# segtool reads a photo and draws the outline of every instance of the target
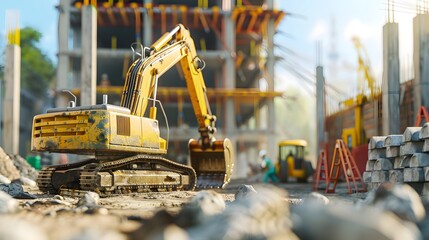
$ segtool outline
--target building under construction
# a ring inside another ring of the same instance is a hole
[[[324,132],[320,126],[318,132],[319,136],[323,135],[319,148],[325,148],[332,154],[336,139],[343,139],[352,150],[352,154],[358,163],[361,173],[365,168],[365,164],[368,159],[368,142],[371,137],[376,136],[396,134],[402,134],[407,127],[421,125],[426,121],[424,114],[429,106],[429,77],[428,52],[424,50],[429,40],[429,32],[428,23],[429,15],[426,11],[417,13],[413,20],[413,27],[414,33],[413,40],[414,44],[413,55],[414,77],[401,80],[399,50],[399,38],[398,25],[391,17],[383,28],[383,75],[381,89],[377,89],[374,78],[370,72],[369,65],[359,59],[359,70],[364,72],[363,79],[372,91],[360,94],[344,102],[342,110],[329,115],[325,118],[319,115],[318,120],[326,119]]]
[[[237,146],[245,144],[247,149],[254,149],[251,153],[256,160],[256,148],[267,147],[270,153],[275,154],[274,121],[274,98],[282,95],[274,90],[274,57],[273,40],[275,29],[284,16],[284,12],[274,9],[274,0],[222,1],[197,0],[193,1],[136,0],[85,1],[80,0],[61,0],[59,6],[59,38],[57,92],[71,88],[79,97],[78,104],[94,104],[90,98],[96,90],[97,103],[101,102],[102,94],[108,94],[110,104],[118,104],[122,94],[125,75],[129,67],[141,51],[139,46],[149,46],[157,39],[180,23],[189,28],[200,58],[205,62],[204,75],[211,109],[218,118],[216,124],[219,137],[228,136]],[[179,69],[171,69],[160,78],[157,97],[162,103],[168,117],[169,131],[164,119],[159,122],[163,126],[161,135],[167,136],[169,132],[169,153],[173,159],[182,157],[186,158],[187,143],[189,139],[198,137],[197,122],[188,95],[185,81]],[[260,120],[260,108],[267,106],[267,123],[262,124]],[[58,105],[65,105],[69,96],[65,94],[58,100]],[[261,91],[259,85],[261,79],[266,81],[268,89]],[[92,5],[92,11],[83,11],[86,5]],[[130,49],[131,44],[135,52]]]

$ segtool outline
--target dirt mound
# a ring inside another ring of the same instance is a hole
[[[1,147],[0,148],[0,174],[6,177],[11,180],[18,179],[20,178],[20,174],[19,170],[15,167],[14,163],[11,158],[7,155]]]
[[[25,159],[18,155],[8,155],[0,146],[0,174],[6,177],[11,180],[19,179],[22,176],[30,179],[34,181],[37,179],[38,173]]]
[[[28,178],[34,181],[38,180],[37,179],[38,173],[25,159],[18,155],[9,155],[9,156],[12,161],[14,165],[19,171],[20,175]]]

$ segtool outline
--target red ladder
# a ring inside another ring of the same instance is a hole
[[[326,150],[322,149],[320,152],[319,158],[317,163],[317,167],[314,176],[315,181],[313,183],[313,190],[315,191],[319,190],[319,186],[320,180],[324,180],[325,182],[325,189],[328,185],[329,180],[328,169],[327,158],[326,154]]]
[[[367,190],[360,173],[358,169],[354,159],[352,156],[350,151],[345,144],[341,139],[337,139],[335,145],[334,152],[331,165],[330,173],[326,190],[326,193],[335,193],[335,189],[337,185],[341,170],[342,169],[346,180],[349,194],[353,193],[350,183],[353,182],[354,190],[356,192],[366,192]],[[333,188],[330,188],[330,184],[333,180]],[[362,183],[361,184],[361,188],[358,187],[358,182]]]

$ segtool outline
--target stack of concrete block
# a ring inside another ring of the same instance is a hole
[[[422,127],[407,127],[403,135],[378,136],[371,138],[368,149],[368,161],[366,166],[366,170],[363,175],[363,179],[369,189],[377,188],[382,182],[402,183],[406,183],[412,186],[418,192],[422,194],[429,193],[429,124],[427,123]]]

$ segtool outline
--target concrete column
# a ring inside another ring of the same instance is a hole
[[[231,5],[230,10],[225,13],[224,17],[225,31],[223,35],[225,39],[224,40],[226,47],[230,53],[226,58],[224,62],[223,69],[224,88],[229,89],[234,89],[236,85],[236,77],[234,56],[235,50],[235,41],[236,43],[235,34],[235,27],[234,23],[231,18],[232,12],[235,5],[235,1],[231,0]],[[225,127],[225,131],[224,135],[231,139],[233,146],[236,147],[236,125],[235,118],[234,101],[232,97],[227,97],[225,105]]]
[[[69,44],[70,22],[70,0],[60,0],[59,7],[58,34],[58,55],[57,78],[57,82],[56,87],[57,93],[64,89],[70,89],[68,78],[69,68],[70,62],[69,57],[66,53],[69,49]],[[56,101],[56,105],[60,107],[67,106],[68,99],[64,97],[60,94]]]
[[[414,39],[414,70],[415,74],[414,83],[414,115],[416,115],[420,107],[423,106],[429,107],[429,41],[429,14],[419,14],[414,17],[413,21]]]
[[[383,28],[383,68],[382,91],[383,103],[382,112],[382,117],[383,135],[399,134],[400,133],[400,72],[399,52],[398,23],[386,23]]]
[[[96,59],[97,45],[97,23],[96,19],[97,13],[95,8],[91,5],[87,5],[82,7],[82,35],[81,48],[82,52],[81,65],[81,105],[92,105],[96,104],[96,81],[97,63]]]
[[[317,153],[319,153],[321,149],[323,149],[326,142],[325,135],[325,116],[326,112],[325,107],[325,81],[323,71],[323,67],[321,66],[317,66],[316,71],[316,111],[317,117],[316,115],[317,121],[317,138],[318,142],[317,149]]]
[[[274,72],[275,72],[274,67],[275,62],[274,47],[274,38],[275,30],[274,19],[270,19],[268,22],[267,31],[267,58],[265,78],[268,84],[268,91],[275,91]],[[274,98],[272,98],[267,100],[268,114],[268,128],[266,133],[267,135],[267,152],[269,156],[275,160],[277,151],[276,124],[275,108],[274,103]],[[267,5],[269,10],[272,10],[274,7],[274,0],[267,0]]]
[[[3,140],[4,144],[3,146],[6,153],[13,154],[19,154],[19,136],[20,114],[20,81],[21,59],[21,51],[20,47],[16,45],[8,44],[6,47],[5,76],[5,88],[4,111]]]
[[[143,18],[144,20],[144,24],[142,24],[143,28],[143,45],[149,47],[152,43],[152,33],[153,35],[152,26],[152,19],[149,14],[147,10],[146,12],[145,10]],[[150,6],[152,5],[152,0],[145,0],[145,6],[149,7]]]

